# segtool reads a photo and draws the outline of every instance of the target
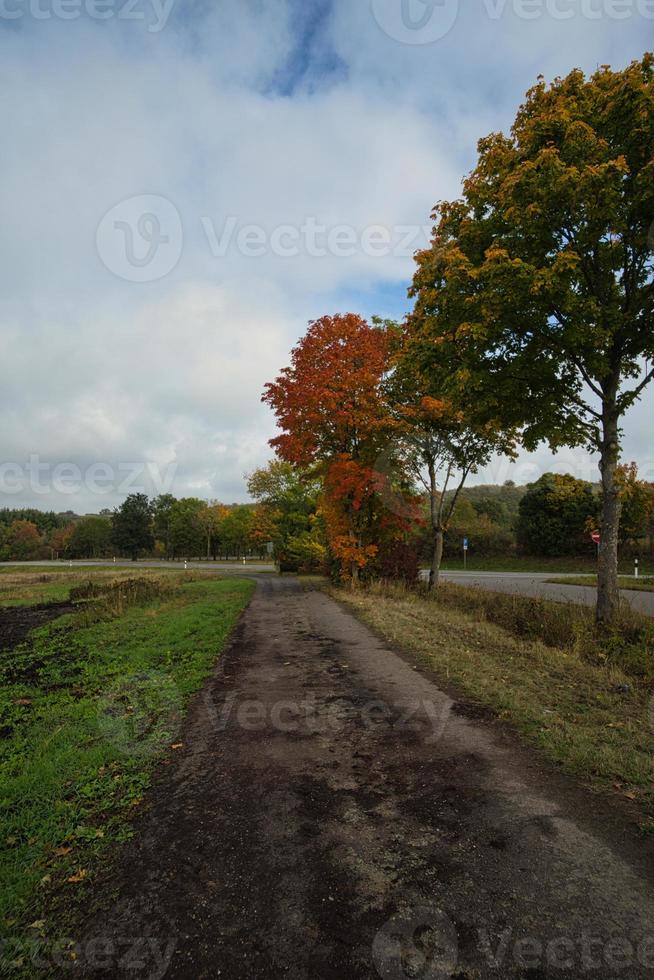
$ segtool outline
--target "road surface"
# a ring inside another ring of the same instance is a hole
[[[492,591],[498,591],[543,598],[564,602],[575,602],[594,606],[596,602],[596,589],[589,587],[554,584],[548,581],[554,578],[563,578],[567,576],[554,573],[509,573],[487,572],[457,572],[442,572],[444,579],[460,585],[472,586]],[[633,608],[649,616],[654,616],[654,592],[621,590],[621,596]],[[422,574],[426,578],[429,572]]]
[[[114,878],[104,884],[112,904],[87,920],[78,942],[78,975],[243,980],[357,980],[418,978],[651,978],[654,974],[654,843],[631,830],[624,814],[553,773],[499,724],[479,719],[470,705],[455,703],[424,674],[323,593],[304,590],[294,578],[261,577],[252,602],[207,689],[194,701],[180,748],[163,768]],[[106,952],[101,965],[93,966],[98,948]]]

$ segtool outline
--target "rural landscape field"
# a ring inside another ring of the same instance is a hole
[[[4,83],[0,271],[0,978],[164,980],[648,980],[654,972],[654,54],[646,50],[654,9],[646,0],[215,0],[0,0],[0,77]]]

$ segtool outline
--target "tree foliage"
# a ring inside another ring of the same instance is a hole
[[[621,419],[654,375],[643,363],[654,356],[653,255],[649,236],[654,210],[654,57],[649,55],[620,72],[602,68],[587,80],[579,70],[548,85],[542,80],[529,92],[509,135],[493,134],[479,142],[479,162],[464,184],[462,200],[436,206],[433,246],[419,255],[413,290],[417,302],[411,324],[422,341],[421,362],[450,367],[452,389],[462,391],[510,425],[521,425],[527,449],[544,439],[552,446],[583,445],[599,454],[603,489],[602,540],[598,597],[598,619],[610,621],[617,611],[617,554],[620,508],[617,474]]]
[[[291,353],[291,365],[283,370],[275,381],[266,385],[263,399],[274,411],[281,433],[271,443],[282,460],[302,468],[313,468],[322,477],[323,497],[321,506],[329,547],[344,572],[355,580],[377,553],[381,536],[394,522],[380,512],[375,495],[380,479],[374,465],[389,437],[390,420],[382,389],[382,381],[388,368],[393,335],[382,325],[371,325],[357,315],[351,314],[326,316],[310,324],[307,332]]]
[[[547,473],[529,487],[520,503],[517,531],[519,548],[529,555],[555,556],[592,554],[594,549],[588,527],[597,521],[598,499],[591,484],[567,474]]]
[[[113,512],[112,519],[112,540],[120,554],[125,554],[135,560],[144,552],[151,552],[154,545],[152,509],[147,496],[141,493],[129,495],[120,507]]]

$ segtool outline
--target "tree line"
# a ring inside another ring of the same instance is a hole
[[[606,625],[615,619],[619,607],[618,552],[626,493],[621,451],[623,417],[654,377],[654,248],[654,55],[648,54],[619,72],[604,66],[587,79],[579,69],[548,84],[541,78],[527,94],[509,134],[495,133],[479,141],[477,165],[464,181],[461,198],[436,204],[432,245],[416,255],[416,271],[410,291],[415,307],[402,324],[378,320],[369,323],[352,313],[318,318],[291,353],[291,362],[265,390],[263,397],[274,411],[281,433],[271,442],[280,458],[320,482],[320,507],[329,557],[351,581],[404,547],[427,499],[431,550],[430,587],[437,585],[445,538],[466,480],[495,454],[515,455],[519,448],[579,446],[598,455],[600,476],[599,550],[597,619]]]
[[[0,560],[83,559],[119,557],[182,558],[236,558],[252,556],[276,560],[284,570],[328,571],[330,560],[321,481],[284,461],[274,460],[247,477],[248,490],[255,504],[227,505],[165,495],[152,499],[133,494],[117,509],[83,517],[29,509],[0,511]],[[566,474],[549,473],[523,488],[508,480],[503,486],[468,486],[459,493],[444,537],[444,556],[460,558],[464,536],[474,557],[519,556],[592,556],[596,550],[589,534],[599,526],[601,502],[598,486]],[[639,479],[635,463],[620,468],[623,504],[619,538],[623,553],[654,554],[654,484]],[[402,540],[390,534],[387,544],[366,567],[366,574],[394,574],[415,579],[420,564],[430,560],[432,543],[427,496],[419,494],[416,518]]]
[[[104,510],[100,514],[84,516],[47,514],[35,510],[0,511],[0,560],[79,559],[126,557],[133,559],[148,557],[169,559],[198,558],[217,559],[267,555],[273,529],[263,508],[251,505],[230,505],[193,498],[176,498],[168,493],[150,500],[145,494],[132,494],[114,511]]]

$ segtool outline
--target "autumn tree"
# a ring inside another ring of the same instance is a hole
[[[275,559],[284,567],[320,567],[325,557],[325,546],[322,522],[317,516],[321,482],[315,473],[300,468],[280,459],[275,459],[247,476],[248,493],[258,503],[254,534],[258,540],[262,538],[263,528],[259,529],[260,524],[269,528],[267,540],[273,543]]]
[[[6,530],[4,540],[4,556],[10,560],[25,561],[40,558],[43,545],[43,539],[36,524],[31,521],[19,519],[13,521]]]
[[[514,451],[515,434],[485,412],[484,407],[471,404],[470,400],[461,398],[456,403],[447,394],[448,376],[431,364],[426,372],[421,369],[420,342],[417,351],[410,331],[406,331],[396,349],[391,373],[384,388],[394,422],[395,433],[392,456],[387,462],[408,474],[413,482],[427,496],[430,533],[429,591],[438,587],[446,533],[466,481],[497,453],[512,455]],[[393,498],[393,488],[387,485],[383,492]]]
[[[207,560],[212,556],[213,544],[219,530],[222,517],[221,505],[214,504],[204,504],[198,511],[197,518],[202,529],[204,536]]]
[[[648,535],[654,511],[654,484],[640,479],[638,475],[638,468],[635,462],[627,464],[620,464],[617,477],[619,486],[622,512],[620,526],[620,544],[636,542]]]
[[[597,617],[603,624],[614,620],[619,604],[617,569],[620,511],[619,465],[622,419],[654,376],[650,362],[654,357],[654,299],[652,242],[648,239],[654,215],[654,57],[649,54],[620,72],[604,67],[587,79],[578,69],[548,86],[542,79],[528,93],[509,135],[494,134],[480,141],[478,164],[465,182],[461,200],[436,206],[433,245],[420,255],[413,287],[416,303],[412,324],[423,340],[423,357],[451,371],[451,388],[466,391],[508,423],[522,426],[524,444],[529,450],[545,439],[554,449],[562,445],[583,446],[599,454],[602,489],[602,505]]]
[[[266,386],[263,398],[273,410],[282,433],[270,442],[282,460],[302,468],[315,467],[322,477],[325,494],[323,511],[331,550],[353,581],[357,581],[360,572],[376,554],[372,517],[373,497],[377,486],[374,465],[387,435],[387,413],[379,385],[387,369],[391,337],[388,331],[351,314],[327,316],[310,323],[308,331],[291,353],[291,366],[284,369],[276,380]]]
[[[237,505],[229,508],[221,523],[220,530],[222,544],[227,556],[231,554],[236,557],[245,557],[250,545],[250,537],[254,520],[253,507],[245,505]]]
[[[50,533],[47,543],[53,558],[58,558],[67,555],[70,542],[75,530],[75,524],[72,522],[61,527],[55,527]]]

